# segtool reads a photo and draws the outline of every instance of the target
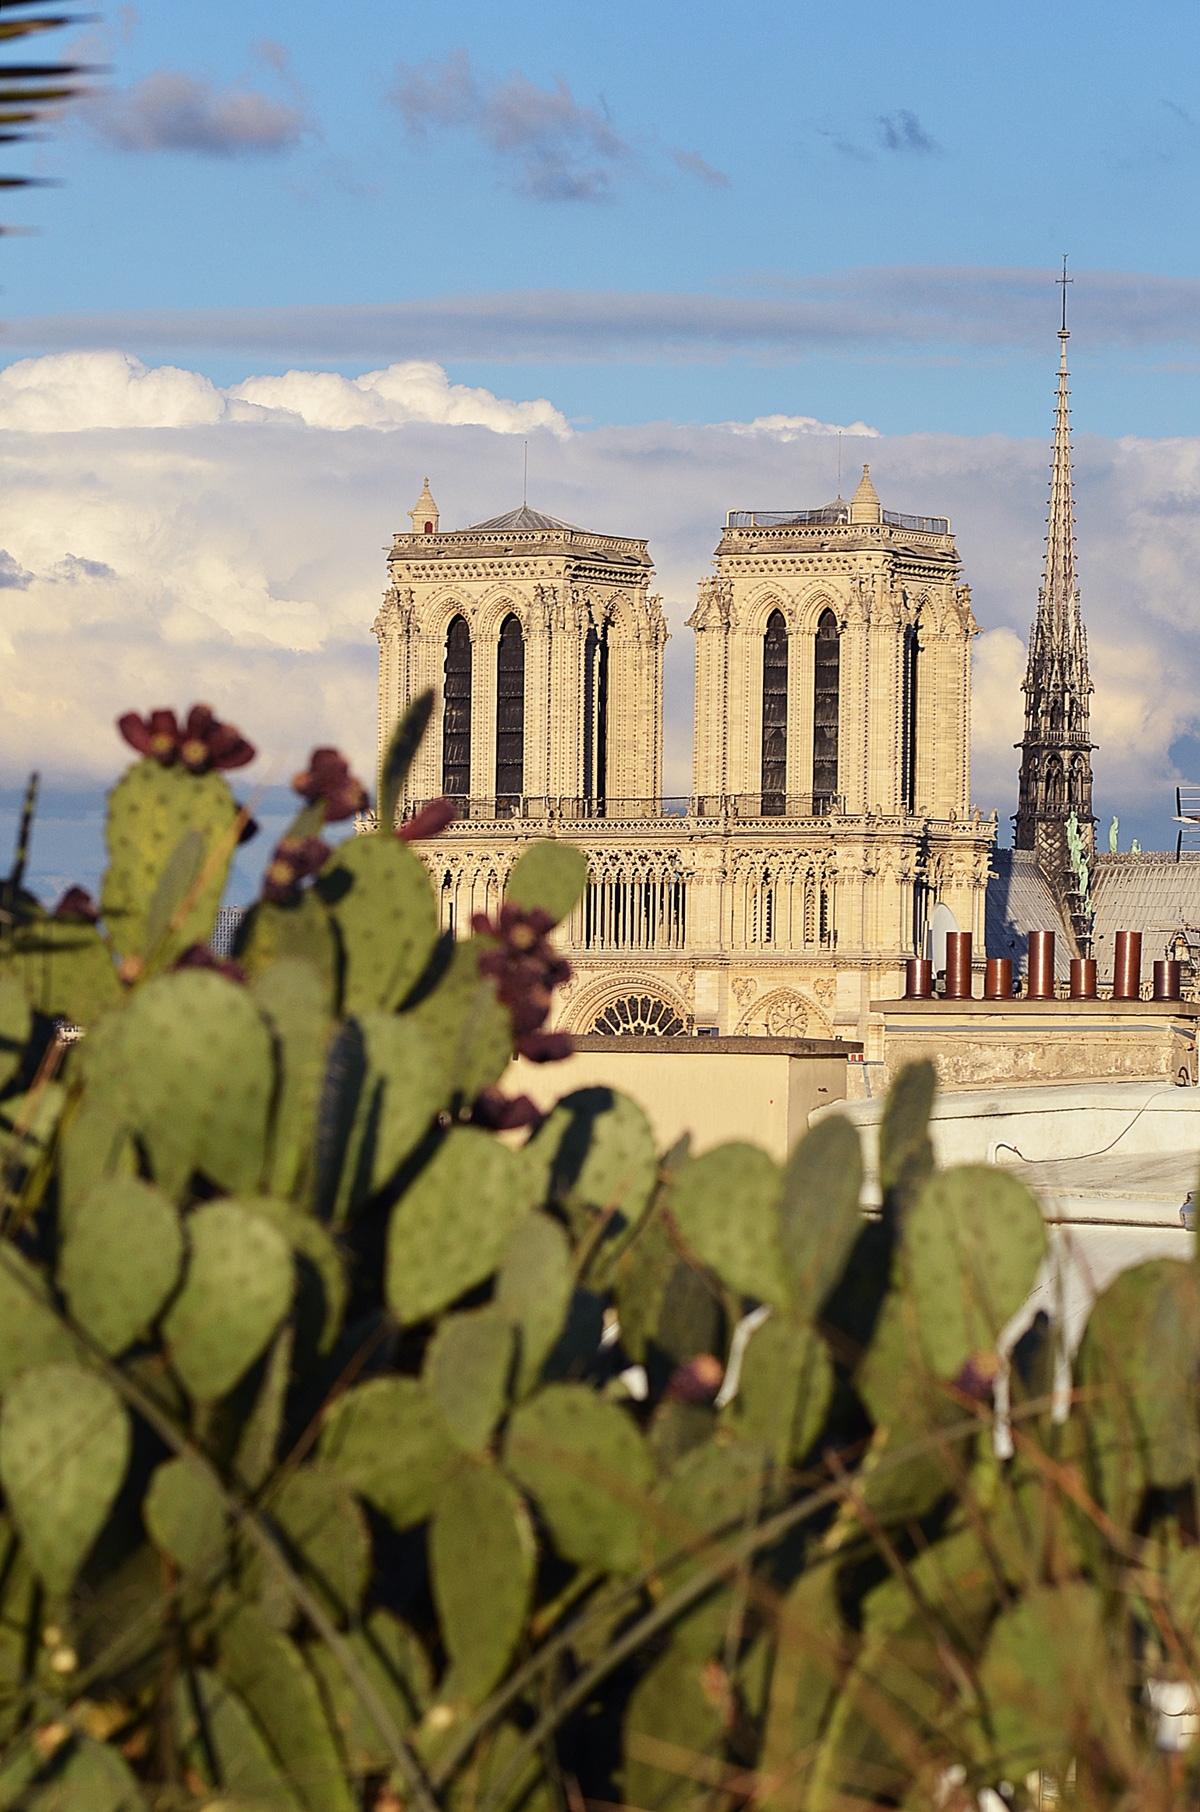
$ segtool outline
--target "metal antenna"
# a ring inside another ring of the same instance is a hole
[[[523,508],[527,503],[528,454],[528,440],[524,440],[524,460],[523,483]]]
[[[1060,334],[1067,336],[1067,286],[1075,281],[1067,276],[1067,254],[1063,253],[1063,275],[1055,281],[1062,287],[1062,310]]]
[[[842,435],[839,429],[837,436],[837,499],[841,500],[842,466]]]

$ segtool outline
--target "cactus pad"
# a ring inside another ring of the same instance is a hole
[[[477,959],[487,943],[477,936],[454,943],[444,969],[435,986],[406,1013],[439,1047],[447,1066],[448,1093],[469,1101],[499,1080],[511,1059],[513,1034],[510,1013],[498,999],[494,980],[480,976]]]
[[[1037,1201],[1014,1175],[993,1166],[964,1166],[931,1176],[909,1210],[901,1238],[901,1274],[914,1300],[920,1348],[930,1369],[940,1378],[953,1378],[973,1354],[993,1352],[1002,1329],[1028,1296],[1046,1251],[1045,1227]]]
[[[373,1122],[369,1130],[370,1187],[376,1190],[389,1180],[423,1137],[450,1092],[444,1051],[412,1016],[373,1012],[360,1015],[359,1022],[364,1035],[368,1068],[366,1090]]]
[[[292,1299],[294,1271],[288,1240],[267,1219],[234,1200],[221,1200],[201,1206],[186,1221],[189,1255],[184,1284],[163,1321],[172,1367],[196,1402],[214,1402],[232,1387],[265,1348]]]
[[[15,932],[13,971],[19,974],[30,1000],[40,1013],[50,1018],[64,1017],[76,1025],[89,1028],[105,1010],[119,1001],[121,991],[111,955],[96,927],[82,919],[39,917]],[[3,1012],[0,1008],[0,1078],[3,1070]]]
[[[59,1280],[74,1319],[111,1355],[121,1352],[149,1327],[178,1280],[185,1245],[178,1217],[169,1199],[155,1188],[131,1176],[98,1182],[77,1205],[67,1226],[60,1257]]]
[[[65,1593],[105,1522],[125,1475],[131,1447],[130,1422],[117,1394],[106,1381],[78,1365],[61,1363],[28,1370],[7,1386],[0,1415],[0,1483],[35,1570],[51,1594]]]
[[[859,1200],[862,1177],[860,1144],[856,1128],[843,1116],[832,1114],[797,1143],[785,1167],[779,1209],[779,1224],[784,1270],[789,1283],[793,1312],[804,1319],[814,1315],[841,1274],[862,1222]]]
[[[277,1763],[308,1812],[356,1812],[358,1802],[343,1774],[338,1747],[325,1714],[318,1688],[297,1647],[285,1636],[271,1629],[255,1606],[243,1605],[223,1624],[220,1634],[219,1672],[238,1694],[266,1739]]]
[[[276,1042],[278,1082],[271,1123],[268,1188],[272,1194],[290,1196],[304,1178],[311,1156],[312,1130],[334,1028],[330,1013],[327,987],[315,966],[299,958],[288,957],[269,965],[255,981],[251,991],[260,1010],[268,1020]]]
[[[247,990],[210,971],[196,969],[158,977],[137,990],[115,1024],[107,1054],[106,1092],[117,1112],[146,1145],[156,1181],[174,1198],[184,1190],[193,1171],[201,1172],[222,1189],[234,1190],[256,1186],[265,1165],[267,1117],[274,1086],[274,1060],[270,1032]]]
[[[480,1130],[454,1128],[393,1211],[389,1227],[386,1266],[387,1303],[402,1324],[414,1324],[437,1312],[488,1276],[496,1268],[510,1232],[529,1204],[524,1170],[516,1156]]]
[[[49,1295],[43,1278],[14,1247],[6,1242],[0,1249],[0,1389],[5,1388],[13,1378],[30,1368],[73,1359],[78,1356],[74,1342],[50,1306]]]
[[[505,887],[505,900],[528,911],[537,908],[547,911],[557,923],[566,919],[582,895],[587,882],[587,862],[582,852],[570,844],[551,840],[535,840],[523,852],[510,870]]]
[[[745,1294],[784,1308],[789,1306],[790,1291],[784,1267],[779,1225],[780,1169],[760,1147],[732,1142],[686,1162],[676,1174],[667,1205],[686,1245],[701,1262],[711,1267],[723,1280]]]
[[[427,1350],[423,1380],[453,1440],[466,1451],[483,1450],[504,1409],[513,1364],[515,1331],[499,1306],[490,1306],[443,1318]]]
[[[348,1631],[345,1640],[400,1730],[405,1730],[421,1716],[430,1703],[432,1684],[430,1664],[414,1632],[387,1610],[372,1611],[361,1629]],[[336,1657],[324,1644],[313,1644],[306,1655],[319,1680],[341,1736],[350,1772],[355,1775],[387,1773],[392,1756]]]
[[[590,1212],[614,1215],[617,1227],[636,1225],[647,1207],[657,1178],[657,1152],[652,1132],[642,1109],[627,1097],[606,1087],[580,1089],[560,1100],[522,1155],[529,1166],[548,1165],[548,1198],[564,1207],[579,1221]]]
[[[519,1221],[507,1244],[495,1291],[495,1305],[518,1331],[519,1341],[515,1387],[517,1396],[526,1395],[536,1383],[542,1365],[557,1340],[565,1320],[573,1290],[570,1247],[561,1226],[547,1215],[533,1212]]]
[[[833,1366],[825,1342],[811,1327],[776,1312],[751,1335],[742,1360],[738,1391],[727,1413],[731,1424],[746,1441],[761,1443],[777,1465],[801,1462],[821,1430],[833,1391]]]
[[[193,872],[210,871],[181,927],[167,936],[157,954],[160,967],[194,942],[208,942],[236,841],[232,835],[237,809],[227,784],[217,772],[196,776],[182,767],[165,767],[150,758],[133,765],[110,792],[107,831],[109,866],[104,878],[101,903],[105,922],[121,955],[147,957],[154,953],[148,948],[149,921],[159,887],[188,832],[198,833]]]
[[[401,1530],[428,1517],[436,1490],[456,1451],[440,1412],[423,1383],[408,1377],[375,1379],[351,1390],[337,1400],[323,1427],[319,1450],[322,1461]]]
[[[393,836],[378,835],[348,840],[333,853],[318,879],[317,890],[335,921],[341,944],[343,1013],[356,1014],[376,1009],[395,1010],[422,972],[437,940],[437,910],[428,873],[408,846]]]
[[[537,1549],[527,1509],[511,1482],[495,1467],[463,1458],[442,1484],[436,1501],[429,1542],[432,1587],[444,1643],[451,1661],[448,1680],[442,1684],[442,1697],[480,1702],[503,1674],[520,1638],[532,1589]]]
[[[636,1425],[625,1411],[580,1384],[549,1384],[515,1411],[509,1423],[504,1456],[506,1466],[539,1504],[561,1556],[577,1564],[618,1572],[634,1571],[639,1562],[645,1494],[652,1480],[652,1465]]]
[[[186,1681],[180,1681],[176,1690],[176,1720],[183,1752],[197,1779],[224,1790],[222,1798],[209,1803],[224,1812],[253,1808],[253,1812],[308,1812],[240,1698],[212,1670],[200,1666]]]
[[[332,1470],[319,1463],[290,1473],[266,1498],[263,1507],[280,1532],[289,1555],[340,1622],[355,1621],[367,1582],[371,1551],[370,1537],[363,1514],[347,1486]],[[273,1573],[264,1575],[265,1597],[270,1602],[280,1592],[280,1582]]]
[[[224,1554],[227,1523],[224,1507],[206,1472],[181,1456],[162,1462],[155,1470],[143,1503],[143,1520],[154,1544],[186,1573],[202,1567],[206,1573],[218,1571]]]

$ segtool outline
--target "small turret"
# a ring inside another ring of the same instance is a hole
[[[852,524],[861,523],[881,523],[882,513],[879,499],[869,475],[869,466],[864,464],[863,476],[850,503],[850,520]]]
[[[415,535],[438,533],[439,513],[429,488],[429,480],[427,475],[424,480],[424,488],[413,509],[409,513]]]

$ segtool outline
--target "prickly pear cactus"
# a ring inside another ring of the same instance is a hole
[[[100,905],[119,955],[162,969],[192,943],[208,941],[237,839],[235,824],[238,810],[225,780],[217,773],[195,774],[180,766],[164,767],[151,757],[131,767],[110,796],[108,824],[109,864]]]
[[[99,910],[75,889],[52,915],[9,879],[0,956],[0,1807],[43,1812],[549,1812],[622,1803],[651,1812],[832,1812],[1068,1803],[1086,1809],[1196,1804],[1200,1773],[1163,1706],[1187,1707],[1199,1667],[1200,1289],[1192,1263],[1162,1258],[1118,1277],[1099,1298],[1068,1377],[1060,1330],[1024,1309],[1048,1250],[1040,1208],[1010,1171],[933,1168],[930,1066],[902,1073],[882,1114],[879,1212],[863,1214],[860,1142],[850,1118],[827,1112],[781,1163],[745,1143],[662,1156],[640,1107],[609,1088],[568,1089],[546,1116],[504,1087],[512,1050],[550,1062],[568,1049],[546,1006],[567,969],[554,940],[587,880],[583,856],[560,842],[534,843],[513,868],[501,913],[458,942],[439,936],[432,884],[408,833],[448,822],[448,802],[394,829],[394,806],[431,708],[427,698],[400,727],[383,766],[383,827],[331,849],[323,827],[365,809],[366,794],[335,750],[315,750],[232,963],[206,947],[239,815],[220,771],[249,759],[249,744],[204,708],[121,720],[141,758],[111,796],[109,871]]]

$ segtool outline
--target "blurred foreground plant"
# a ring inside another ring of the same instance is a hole
[[[1162,1259],[1119,1277],[1098,1302],[1076,1361],[1069,1415],[1051,1414],[1057,1342],[1043,1315],[1004,1360],[1001,1334],[1026,1301],[1047,1252],[1039,1207],[1010,1173],[984,1167],[935,1172],[928,1133],[933,1071],[908,1069],[890,1094],[880,1135],[881,1211],[863,1219],[859,1138],[847,1118],[825,1117],[781,1166],[748,1144],[659,1156],[642,1110],[606,1088],[569,1093],[544,1119],[499,1092],[514,1044],[545,1060],[563,1049],[543,1027],[565,967],[549,936],[583,890],[586,865],[569,844],[535,841],[511,867],[502,911],[461,942],[440,935],[430,877],[409,842],[385,829],[328,849],[321,828],[362,805],[359,785],[328,749],[295,782],[304,804],[225,963],[207,945],[233,848],[248,824],[220,772],[250,758],[238,733],[197,712],[122,720],[142,757],[112,791],[107,872],[98,909],[76,888],[48,915],[13,874],[0,892],[0,1812],[130,1812],[139,1807],[579,1812],[582,1806],[844,1812],[853,1807],[964,1808],[990,1787],[1009,1804],[1166,1808],[1196,1801],[1197,1772],[1170,1712],[1194,1705],[1200,1602],[1197,1508],[1200,1299],[1193,1265]],[[385,827],[430,707],[425,699],[401,727],[386,765],[378,821]],[[1004,1377],[1008,1407],[998,1442],[992,1386]]]

